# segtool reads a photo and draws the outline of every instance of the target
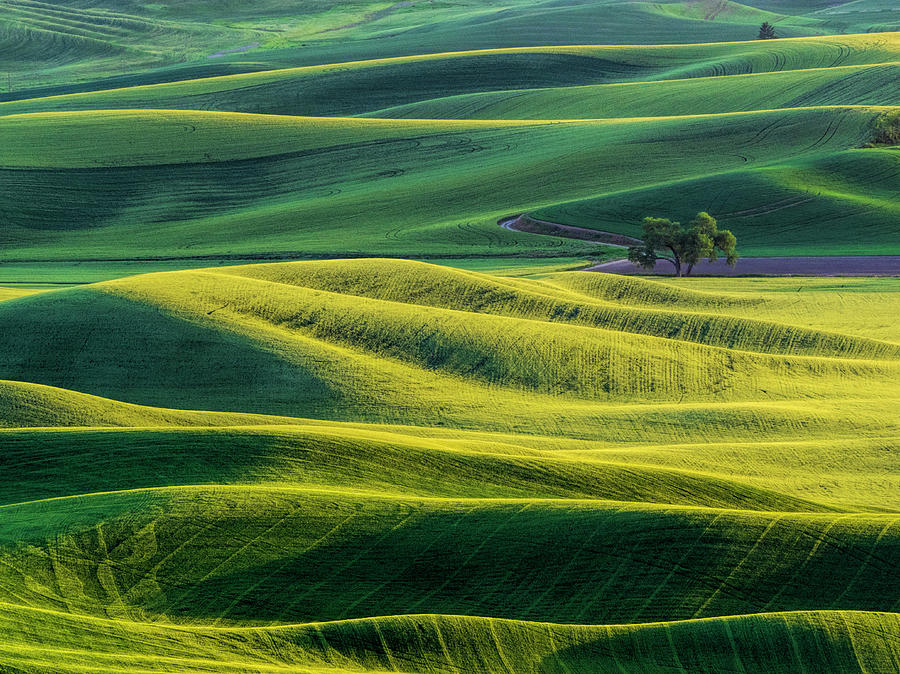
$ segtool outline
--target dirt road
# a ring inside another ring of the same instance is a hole
[[[534,218],[528,214],[518,214],[503,218],[497,222],[502,227],[508,230],[598,242],[610,246],[624,248],[639,244],[639,240],[624,235],[555,223]]]
[[[740,259],[733,269],[722,260],[712,263],[704,261],[694,267],[692,276],[732,276],[753,275],[776,276],[900,276],[900,256],[846,256],[824,257],[750,257]],[[497,223],[502,227],[509,230],[590,241],[621,248],[639,244],[639,240],[624,235],[565,225],[536,219],[525,213],[503,218]],[[644,270],[625,260],[616,260],[591,267],[586,270],[620,274],[651,274],[672,275],[674,270],[671,262],[659,261],[653,270]]]

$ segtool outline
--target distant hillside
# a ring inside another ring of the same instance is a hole
[[[527,210],[546,220],[635,236],[642,217],[653,214],[684,218],[706,209],[737,233],[743,255],[896,254],[899,228],[893,185],[900,155],[886,148],[861,149],[880,136],[877,128],[895,118],[900,104],[900,33],[678,46],[591,46],[520,48],[427,55],[276,70],[37,98],[0,103],[0,215],[7,224],[0,232],[0,260],[209,258],[295,258],[352,255],[569,257],[611,254],[596,244],[503,230],[495,224],[500,217]]]
[[[163,67],[175,70],[170,76],[182,79],[177,70],[204,65],[236,71],[470,49],[570,44],[657,44],[719,42],[754,39],[763,20],[774,24],[780,37],[888,31],[900,28],[894,7],[883,0],[822,2],[801,0],[789,3],[753,0],[741,4],[727,0],[680,0],[663,3],[579,0],[499,3],[493,0],[373,2],[366,0],[336,4],[305,0],[289,3],[282,0],[248,3],[199,1],[170,3],[52,0],[8,0],[0,10],[0,28],[6,38],[0,52],[0,72],[9,72],[16,92],[31,87],[123,75]]]

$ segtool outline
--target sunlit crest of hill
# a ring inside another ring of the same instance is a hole
[[[146,275],[76,288],[7,296],[0,304],[0,412],[4,470],[0,486],[0,621],[7,636],[0,651],[14,671],[83,671],[85,667],[187,671],[602,671],[611,667],[715,672],[739,662],[745,668],[835,665],[846,671],[874,671],[895,661],[898,481],[891,468],[900,430],[896,404],[900,335],[896,329],[835,328],[836,307],[875,317],[895,303],[897,290],[850,282],[796,292],[802,281],[733,281],[732,291],[572,271],[533,279],[505,278],[408,261],[352,260],[254,265]]]
[[[900,332],[897,279],[641,279],[570,270],[588,259],[624,255],[597,242],[501,229],[514,214],[634,237],[647,214],[686,219],[705,209],[736,234],[743,256],[899,254],[900,18],[888,0],[695,0],[671,2],[435,0],[426,2],[6,0],[0,13],[0,284],[0,363],[0,670],[12,672],[618,672],[900,672],[900,476]],[[778,40],[755,40],[763,21],[774,24]]]

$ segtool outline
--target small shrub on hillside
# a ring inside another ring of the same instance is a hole
[[[878,144],[895,145],[900,145],[900,113],[884,113],[876,119],[875,128],[875,135],[873,142]]]

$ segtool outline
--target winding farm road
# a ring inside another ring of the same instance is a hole
[[[613,247],[625,248],[641,243],[638,239],[619,234],[560,224],[534,218],[526,213],[501,218],[497,223],[502,227],[508,230],[598,242]]]
[[[824,256],[820,257],[753,257],[741,258],[733,269],[722,260],[712,263],[704,261],[695,266],[692,275],[707,276],[740,276],[753,275],[776,276],[900,276],[900,256]],[[526,214],[518,214],[501,219],[498,223],[503,228],[516,231],[599,242],[609,246],[624,248],[641,242],[636,239],[618,234],[559,224],[533,218]],[[654,270],[643,270],[627,260],[622,259],[595,265],[584,270],[629,275],[638,274],[671,275],[674,270],[670,262],[658,261]]]

